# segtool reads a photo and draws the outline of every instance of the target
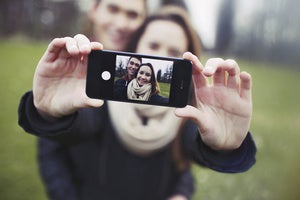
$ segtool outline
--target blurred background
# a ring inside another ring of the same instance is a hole
[[[213,56],[236,59],[242,70],[248,71],[253,76],[253,116],[251,131],[258,147],[257,162],[255,166],[245,173],[239,174],[223,174],[195,166],[193,167],[196,183],[196,192],[193,199],[210,200],[252,200],[299,199],[300,195],[299,187],[300,179],[297,173],[300,168],[299,144],[300,140],[300,91],[298,87],[300,82],[300,15],[298,2],[291,0],[212,0],[208,1],[200,0],[185,0],[186,6],[192,17],[193,23],[201,38],[204,48],[201,60],[204,64],[208,58]],[[68,35],[72,36],[80,32],[82,18],[91,4],[91,0],[0,0],[0,90],[1,96],[0,117],[0,199],[12,200],[19,199],[46,199],[43,186],[40,180],[36,163],[36,138],[25,133],[17,124],[17,112],[19,100],[24,92],[31,89],[32,80],[36,64],[42,55],[51,39]],[[148,2],[151,10],[155,11],[159,5],[168,1],[152,0]]]

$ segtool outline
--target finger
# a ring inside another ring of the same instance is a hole
[[[249,101],[251,101],[252,97],[252,79],[250,74],[246,72],[242,72],[240,75],[241,82],[240,93],[241,98],[245,99]]]
[[[90,49],[93,50],[101,50],[103,49],[103,45],[101,43],[97,42],[91,42],[90,45]],[[87,64],[88,56],[81,56],[80,61],[81,59],[82,64],[83,62],[85,66]]]
[[[66,42],[64,38],[54,38],[56,39],[52,40],[48,46],[48,47],[43,57],[44,57],[46,62],[51,62],[57,58],[57,56],[64,47],[65,49]]]
[[[185,52],[183,55],[183,58],[189,60],[193,63],[193,71],[195,71],[197,73],[201,73],[203,69],[203,66],[197,56],[189,52]]]
[[[238,85],[239,83],[237,75],[240,73],[239,67],[236,61],[231,59],[227,59],[224,64],[228,73],[227,83],[227,87],[235,89],[238,89]]]
[[[90,40],[84,35],[82,34],[76,34],[78,35],[74,36],[74,39],[76,42],[80,53],[84,55],[89,54],[91,50]]]
[[[207,82],[205,75],[204,77],[202,73],[194,73],[192,77],[193,78],[193,82],[195,87],[195,89],[200,89],[198,88],[204,87],[208,85],[208,80]]]
[[[225,75],[226,77],[225,71],[220,68],[216,70],[213,76],[213,81],[214,85],[221,85],[225,86],[226,85],[226,81],[224,80],[226,80]]]
[[[194,119],[198,117],[196,117],[198,114],[197,115],[198,109],[195,108],[195,107],[188,105],[186,107],[182,108],[176,108],[175,111],[175,115],[179,117],[189,118],[193,118]]]
[[[207,82],[206,78],[202,75],[203,66],[197,56],[189,52],[185,52],[187,53],[184,53],[183,58],[191,61],[193,65],[193,81],[196,88],[203,87],[201,86],[206,86]]]
[[[238,80],[237,76],[239,73],[239,67],[235,60],[229,59],[224,61],[223,59],[219,58],[213,58],[208,60],[204,68],[204,69],[203,73],[208,76],[214,76],[213,80],[215,85],[224,85],[231,88],[237,89],[238,87]]]
[[[86,103],[88,103],[86,104],[90,107],[98,108],[96,107],[101,107],[104,103],[104,101],[103,100],[95,99],[88,98]]]
[[[176,108],[175,110],[175,114],[177,117],[188,118],[192,120],[197,124],[201,131],[202,132],[208,128],[206,127],[204,127],[208,124],[203,121],[206,119],[203,113],[198,109],[192,106],[188,105],[186,107],[182,108]]]
[[[222,68],[221,66],[223,66],[225,61],[223,59],[219,58],[210,58],[206,63],[203,72],[206,76],[213,76],[213,81],[214,85],[225,85],[225,72]]]
[[[72,56],[77,56],[79,53],[80,52],[75,39],[70,37],[65,37],[66,43],[66,48],[68,53]]]
[[[224,60],[220,58],[210,58],[212,59],[208,59],[204,67],[203,72],[206,76],[211,76],[215,73],[219,66],[221,66],[224,62]]]
[[[103,49],[103,45],[101,43],[97,42],[91,42],[91,49],[94,50],[102,50]]]

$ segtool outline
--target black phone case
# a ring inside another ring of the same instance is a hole
[[[88,97],[93,98],[107,100],[113,100],[118,101],[138,103],[156,105],[174,107],[182,107],[186,106],[188,102],[189,92],[191,81],[192,69],[192,65],[190,61],[182,59],[154,56],[138,54],[123,52],[107,51],[99,50],[93,50],[88,57],[88,63],[86,85],[86,93]],[[173,69],[171,84],[168,103],[151,102],[145,101],[140,101],[125,99],[116,99],[114,96],[114,89],[115,65],[117,55],[131,56],[138,55],[139,57],[146,58],[161,60],[168,60],[174,62]],[[100,76],[104,72],[109,72],[112,78],[105,80]]]

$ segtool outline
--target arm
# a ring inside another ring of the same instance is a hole
[[[209,59],[204,68],[198,58],[190,53],[185,53],[184,58],[192,61],[193,65],[193,79],[194,89],[197,105],[187,106],[184,108],[179,108],[175,110],[175,114],[180,117],[191,118],[195,125],[189,132],[193,135],[184,136],[188,140],[187,146],[193,147],[191,150],[193,157],[199,163],[220,171],[235,171],[243,171],[242,168],[246,169],[254,163],[256,149],[253,141],[248,132],[251,120],[252,112],[251,81],[251,76],[245,72],[241,72],[237,63],[232,60],[224,60],[219,58]],[[209,82],[209,77],[212,77],[212,83]],[[250,164],[246,159],[250,157]],[[244,164],[248,167],[243,168]],[[223,170],[222,167],[226,168]]]
[[[83,108],[78,110],[74,113],[70,115],[58,118],[54,121],[50,121],[41,116],[37,110],[33,103],[33,93],[30,91],[23,95],[19,105],[18,114],[18,122],[21,127],[27,132],[40,137],[47,137],[55,140],[61,143],[68,144],[76,143],[89,138],[93,137],[101,131],[105,124],[106,119],[104,115],[100,113],[105,112],[106,106],[97,109],[91,108]]]
[[[54,39],[49,45],[46,51],[38,64],[34,75],[33,84],[33,99],[34,105],[39,113],[45,118],[53,121],[57,118],[60,118],[75,113],[79,108],[92,107],[100,107],[103,103],[103,101],[88,98],[85,93],[85,89],[87,61],[88,54],[93,50],[98,49],[102,49],[101,43],[91,42],[83,35],[77,35],[73,38],[69,37]]]
[[[85,117],[85,113],[90,112],[89,110],[80,108],[99,107],[104,103],[101,100],[91,99],[86,96],[85,91],[87,60],[88,55],[91,50],[103,48],[100,43],[90,42],[84,35],[77,35],[73,38],[67,37],[54,39],[49,45],[46,51],[38,64],[34,75],[33,86],[33,91],[25,94],[22,98],[19,108],[19,124],[27,131],[39,136],[55,135],[59,133],[63,130],[68,132],[70,129],[77,130],[73,125],[75,121],[79,121]],[[78,118],[78,113],[80,114]]]
[[[247,135],[250,125],[252,113],[251,76],[245,72],[241,72],[237,63],[232,60],[225,60],[218,58],[208,60],[204,68],[198,59],[198,58],[190,53],[184,54],[184,58],[192,61],[193,65],[193,82],[196,101],[197,105],[189,106],[175,110],[175,114],[178,116],[192,119],[198,128],[202,141],[211,148],[217,150],[233,150],[240,147]],[[212,77],[212,83],[209,83],[209,77]]]
[[[191,159],[200,165],[207,167],[216,171],[228,173],[234,173],[243,172],[247,170],[255,164],[256,160],[255,161],[256,148],[255,144],[250,133],[248,133],[242,144],[241,144],[239,148],[229,151],[215,150],[211,148],[202,141],[200,134],[196,125],[192,121],[188,121],[185,126],[182,136],[182,147],[185,155],[189,156]]]
[[[73,38],[69,37],[54,39],[49,45],[46,51],[40,60],[35,71],[33,82],[33,88],[32,93],[28,93],[24,95],[21,101],[19,109],[19,124],[27,131],[31,133],[34,129],[36,133],[45,134],[50,133],[54,135],[58,130],[68,129],[77,117],[79,108],[100,107],[104,101],[88,98],[85,92],[85,88],[87,61],[88,54],[93,50],[102,49],[101,43],[91,42],[83,35],[77,35]],[[46,131],[42,127],[47,127]]]

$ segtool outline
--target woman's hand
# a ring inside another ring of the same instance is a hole
[[[197,57],[190,53],[185,53],[184,58],[192,61],[193,65],[193,80],[197,104],[196,107],[191,106],[187,106],[184,108],[178,108],[174,111],[177,116],[191,118],[198,125],[202,140],[210,147],[217,150],[230,150],[238,148],[246,137],[250,125],[252,113],[252,98],[251,85],[252,83],[250,74],[240,71],[238,64],[233,60],[225,60],[218,58],[209,59],[204,67],[202,65]],[[209,77],[212,77],[212,83],[209,83]]]
[[[93,50],[98,50],[102,49],[102,45],[99,43],[89,41],[87,37],[79,34],[72,38],[71,37],[59,38],[54,39],[49,45],[43,56],[39,62],[35,72],[33,83],[33,89],[34,105],[42,116],[56,118],[74,113],[78,109],[84,107],[98,107],[102,105],[104,101],[88,98],[85,92],[87,61],[88,54]]]

